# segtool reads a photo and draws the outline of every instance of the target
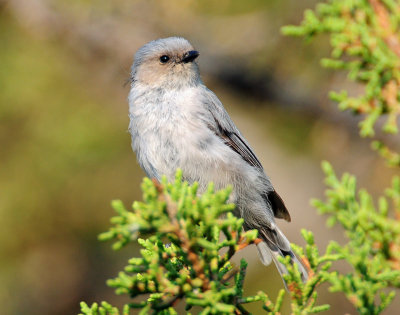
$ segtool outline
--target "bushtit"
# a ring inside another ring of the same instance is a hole
[[[281,275],[287,272],[285,266],[277,260],[278,256],[290,256],[293,264],[297,264],[304,282],[307,278],[307,273],[292,251],[288,240],[275,223],[275,217],[291,221],[289,213],[282,199],[274,189],[260,162],[246,140],[231,119],[216,95],[204,85],[200,78],[198,65],[195,61],[199,54],[186,39],[178,37],[170,37],[149,42],[140,48],[135,55],[131,76],[131,88],[129,96],[129,111],[130,123],[129,128],[132,138],[132,148],[136,153],[138,161],[148,177],[159,180],[165,174],[169,180],[173,180],[177,169],[182,169],[183,179],[191,183],[198,182],[200,193],[205,190],[209,182],[213,182],[217,190],[232,184],[233,189],[230,199],[236,206],[235,215],[244,218],[244,230],[257,229],[261,240],[257,246],[262,264],[269,265],[273,260]]]

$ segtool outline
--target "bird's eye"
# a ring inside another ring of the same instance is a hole
[[[164,55],[160,57],[160,61],[161,63],[165,63],[169,61],[170,58],[168,57],[170,56]]]

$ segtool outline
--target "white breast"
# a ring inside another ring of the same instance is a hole
[[[132,148],[137,153],[138,161],[148,174],[150,173],[148,168],[154,168],[160,175],[164,174],[171,178],[178,167],[182,167],[183,161],[193,154],[193,147],[196,140],[201,135],[202,123],[197,117],[198,111],[201,107],[196,108],[196,92],[194,88],[188,88],[183,90],[155,91],[148,93],[141,93],[141,89],[132,89],[129,97],[130,111],[130,124],[129,129],[132,136]]]

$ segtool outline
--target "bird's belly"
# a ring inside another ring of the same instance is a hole
[[[199,183],[199,192],[204,192],[211,181],[214,185],[215,189],[218,190],[225,188],[229,185],[233,186],[235,188],[237,180],[247,176],[246,169],[248,167],[242,159],[237,154],[224,144],[218,138],[207,140],[208,145],[204,145],[205,140],[193,141],[190,146],[187,147],[183,162],[180,167],[182,168],[184,179],[190,183],[197,182]]]
[[[232,172],[232,166],[228,167],[228,163],[232,163],[232,157],[228,156],[235,153],[223,144],[219,143],[218,139],[213,139],[213,133],[207,134],[209,130],[201,130],[194,127],[196,126],[186,124],[181,119],[180,123],[171,128],[164,126],[160,128],[156,126],[152,128],[148,128],[148,131],[137,134],[133,142],[134,149],[138,155],[138,159],[142,167],[146,170],[146,165],[150,165],[160,176],[166,175],[169,180],[173,180],[177,169],[180,168],[183,174],[183,179],[190,183],[197,182],[200,184],[199,191],[204,191],[209,182],[213,182],[216,189],[221,189],[232,183],[229,177]],[[227,154],[223,152],[228,150]]]
[[[193,143],[193,120],[188,122],[188,118],[179,111],[169,110],[161,113],[147,112],[146,115],[131,116],[131,122],[132,146],[137,155],[138,161],[147,174],[151,173],[146,170],[151,167],[160,177],[165,174],[170,181],[174,179],[177,168],[183,169],[188,160],[188,155],[193,155],[194,150]]]
[[[159,132],[150,132],[138,134],[135,140],[132,141],[136,143],[134,150],[136,151],[139,162],[148,175],[153,172],[159,177],[166,175],[169,180],[173,179],[177,168],[179,167],[181,159],[179,149],[174,140],[172,140],[176,137],[175,133],[158,131]],[[150,167],[152,170],[148,171],[146,170]]]

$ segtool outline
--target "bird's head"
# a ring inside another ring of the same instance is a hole
[[[200,81],[198,66],[195,60],[200,55],[186,39],[179,37],[169,37],[152,41],[144,45],[137,51],[132,68],[132,81],[157,88],[165,86],[177,88],[184,86],[193,85]]]

